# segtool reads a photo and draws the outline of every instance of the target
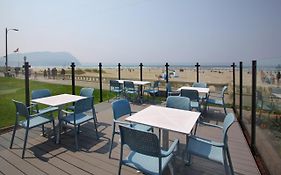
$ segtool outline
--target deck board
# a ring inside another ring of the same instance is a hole
[[[88,123],[82,126],[79,135],[79,141],[80,151],[75,150],[73,130],[69,129],[61,135],[61,144],[55,144],[52,138],[41,137],[41,128],[33,128],[29,134],[25,160],[21,158],[23,140],[25,131],[22,129],[17,130],[16,137],[14,143],[13,149],[9,149],[10,140],[12,133],[10,132],[0,135],[0,174],[88,174],[99,174],[106,175],[117,174],[118,170],[120,149],[119,138],[117,134],[114,140],[114,146],[112,152],[112,159],[108,158],[109,143],[112,131],[112,112],[110,103],[103,103],[96,106],[98,121],[98,128],[100,139],[96,140],[95,130],[92,123]],[[229,131],[229,146],[235,173],[241,175],[251,175],[260,174],[254,159],[244,137],[238,122],[235,122]],[[191,165],[187,166],[180,160],[176,159],[174,163],[174,168],[175,174],[181,175],[186,174],[193,174],[197,175],[206,174],[224,174],[224,170],[223,166],[214,162],[193,156]],[[220,130],[212,129],[199,125],[197,133],[200,136],[218,140],[221,138]],[[170,141],[179,137],[181,151],[185,146],[185,135],[176,133],[170,133]],[[222,124],[223,117],[217,117],[210,111],[205,119],[213,123]],[[122,174],[126,175],[133,174],[139,174],[133,169],[123,166],[122,169]],[[132,105],[132,111],[138,111],[148,105],[137,106],[139,105]],[[170,174],[167,168],[163,174]],[[157,128],[154,133],[158,133]],[[46,125],[47,128],[52,126]],[[127,149],[125,153],[129,151]]]

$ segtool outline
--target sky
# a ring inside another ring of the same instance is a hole
[[[5,28],[18,28],[18,32],[8,31],[8,53],[12,53],[18,47],[20,53],[39,51],[69,52],[84,64],[88,63],[121,64],[162,64],[168,62],[172,64],[186,64],[198,62],[202,64],[242,62],[251,62],[251,60],[260,60],[281,59],[281,0],[275,0],[46,0],[0,0],[0,47],[1,60],[5,54]]]

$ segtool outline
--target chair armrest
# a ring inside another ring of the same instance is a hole
[[[223,129],[223,127],[222,126],[209,123],[198,120],[198,123],[201,124],[202,124],[206,126],[213,127],[221,129]]]
[[[67,115],[75,113],[73,111],[61,110],[61,112],[66,114]]]
[[[213,141],[202,138],[195,136],[191,135],[190,137],[189,135],[189,139],[192,139],[198,141],[196,142],[201,142],[217,147],[222,147],[225,145],[222,143]]]
[[[125,121],[113,120],[115,123],[126,125],[131,125],[131,123]]]
[[[30,109],[37,106],[39,104],[35,103],[31,103],[30,106],[26,107],[29,109]]]
[[[178,139],[174,140],[174,141],[171,146],[170,146],[168,151],[161,151],[161,155],[162,157],[166,157],[170,155],[173,151],[176,151],[178,146],[179,140]]]

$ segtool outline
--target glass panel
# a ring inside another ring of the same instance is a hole
[[[232,67],[230,67],[231,63],[227,64],[229,65],[207,65],[201,64],[199,70],[199,82],[203,82],[207,83],[207,84],[210,89],[210,93],[220,93],[221,91],[224,86],[228,86],[228,88],[225,95],[225,102],[227,106],[228,107],[232,106],[233,98],[233,82],[232,84],[233,78],[232,71]],[[195,75],[196,73],[196,66],[195,69]]]
[[[281,150],[281,122],[280,117],[281,105],[281,100],[280,75],[281,67],[280,58],[276,59],[264,59],[257,62],[258,69],[257,74],[257,107],[256,140],[256,146],[259,152],[266,164],[269,170],[273,175],[275,171],[276,172],[281,172],[280,164]]]

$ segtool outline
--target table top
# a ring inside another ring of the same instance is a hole
[[[116,80],[121,84],[125,83],[123,82],[126,81],[130,81],[134,83],[136,85],[144,85],[152,83],[148,81],[143,81],[131,80]]]
[[[37,98],[39,99],[30,100],[33,102],[42,104],[52,106],[59,106],[69,103],[75,102],[82,99],[85,99],[86,97],[76,95],[66,94],[59,94],[61,95],[57,95],[41,98]]]
[[[183,89],[192,90],[196,90],[200,93],[203,93],[208,94],[209,92],[209,88],[195,87],[184,86],[180,88],[176,91],[181,91]]]
[[[136,123],[143,124],[159,128],[177,132],[185,134],[190,134],[190,133],[192,129],[199,117],[201,113],[197,112],[182,110],[171,108],[170,108],[159,106],[152,105],[126,118],[125,120],[128,121]]]
[[[281,98],[281,94],[277,93],[272,93],[273,95],[279,98]]]

